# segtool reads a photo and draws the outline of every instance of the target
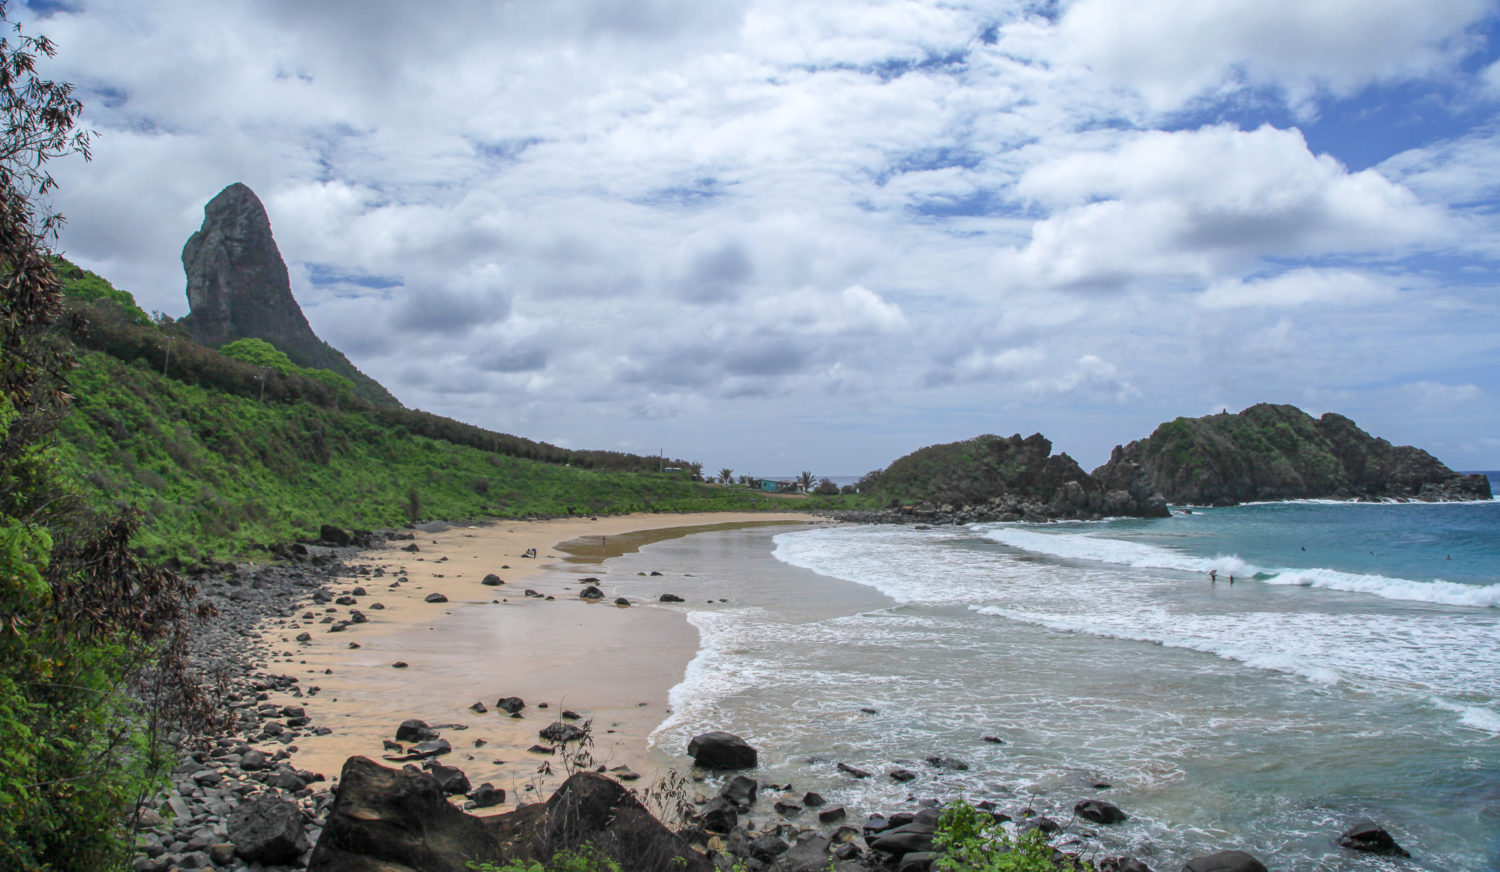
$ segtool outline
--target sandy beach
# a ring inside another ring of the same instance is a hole
[[[565,768],[557,758],[529,751],[540,729],[570,710],[592,721],[594,765],[627,766],[647,784],[667,768],[687,764],[683,749],[647,749],[648,734],[667,716],[668,694],[698,650],[698,634],[680,613],[641,602],[618,607],[607,559],[665,538],[733,526],[819,523],[818,519],[791,513],[713,513],[684,515],[646,515],[490,523],[424,532],[345,562],[350,567],[368,567],[368,574],[339,580],[332,588],[336,595],[355,596],[355,604],[309,604],[292,619],[264,625],[270,669],[299,677],[303,688],[318,687],[317,695],[299,700],[273,695],[272,702],[304,704],[330,735],[299,737],[292,765],[336,778],[346,757],[357,754],[379,759],[401,721],[417,717],[438,728],[455,750],[441,760],[462,769],[475,786],[487,781],[507,791],[509,804],[548,794]],[[527,703],[520,719],[496,710],[496,700],[514,695]],[[597,578],[606,598],[592,603],[578,597],[587,577]],[[332,633],[325,617],[347,622],[356,609],[368,619]],[[481,579],[492,572],[506,583],[485,587]],[[445,604],[425,601],[433,593],[447,597]]]

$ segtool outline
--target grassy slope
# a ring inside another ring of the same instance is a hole
[[[359,529],[407,524],[411,490],[418,492],[421,519],[672,511],[795,509],[807,502],[772,500],[747,489],[712,487],[674,475],[590,470],[514,458],[410,434],[359,412],[340,412],[306,403],[267,403],[165,378],[142,364],[127,365],[102,353],[84,353],[72,378],[76,407],[62,425],[60,451],[63,467],[96,503],[123,502],[139,507],[147,518],[136,543],[152,555],[186,560],[219,559],[250,553],[259,545],[314,535],[322,522]]]
[[[129,504],[145,516],[134,544],[151,556],[193,562],[249,556],[271,544],[313,537],[323,523],[358,529],[400,526],[413,520],[412,493],[417,497],[416,520],[658,512],[801,510],[844,507],[859,501],[857,497],[788,497],[694,482],[684,475],[637,471],[649,459],[609,452],[573,452],[423,414],[339,402],[324,382],[301,371],[256,379],[260,370],[177,337],[168,378],[161,374],[169,359],[149,357],[170,345],[127,293],[113,288],[105,279],[59,260],[69,295],[88,304],[78,310],[91,325],[83,334],[95,350],[75,347],[79,365],[70,378],[75,407],[59,428],[58,458],[63,471],[95,505]]]

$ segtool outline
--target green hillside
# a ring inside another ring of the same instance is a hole
[[[192,562],[249,556],[272,544],[313,537],[322,523],[365,529],[403,525],[415,520],[666,511],[755,510],[790,506],[744,488],[710,486],[681,473],[654,473],[661,459],[613,452],[572,451],[414,411],[372,406],[353,397],[340,376],[286,364],[284,356],[264,341],[220,353],[195,344],[169,324],[150,324],[127,294],[64,262],[60,269],[71,295],[67,334],[75,343],[78,364],[69,377],[74,409],[60,423],[57,455],[61,470],[98,507],[124,503],[139,508],[145,518],[133,544],[150,556]],[[77,278],[88,279],[88,296],[74,293]],[[668,465],[691,468],[695,464],[668,459]]]

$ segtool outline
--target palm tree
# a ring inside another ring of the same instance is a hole
[[[721,484],[727,485],[733,483],[733,472],[731,468],[722,468],[719,472],[719,480]]]
[[[814,476],[812,472],[804,470],[799,475],[797,481],[799,485],[804,493],[811,489],[814,482]]]

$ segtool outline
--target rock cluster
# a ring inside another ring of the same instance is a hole
[[[1106,479],[1088,474],[1068,454],[1051,455],[1052,443],[1039,433],[1023,438],[1018,434],[1007,437],[985,435],[961,442],[929,446],[897,460],[884,470],[870,475],[861,485],[865,491],[893,503],[882,511],[837,513],[835,517],[852,522],[953,524],[998,521],[1090,520],[1110,516],[1160,517],[1168,514],[1167,504],[1138,470],[1120,469]]]

